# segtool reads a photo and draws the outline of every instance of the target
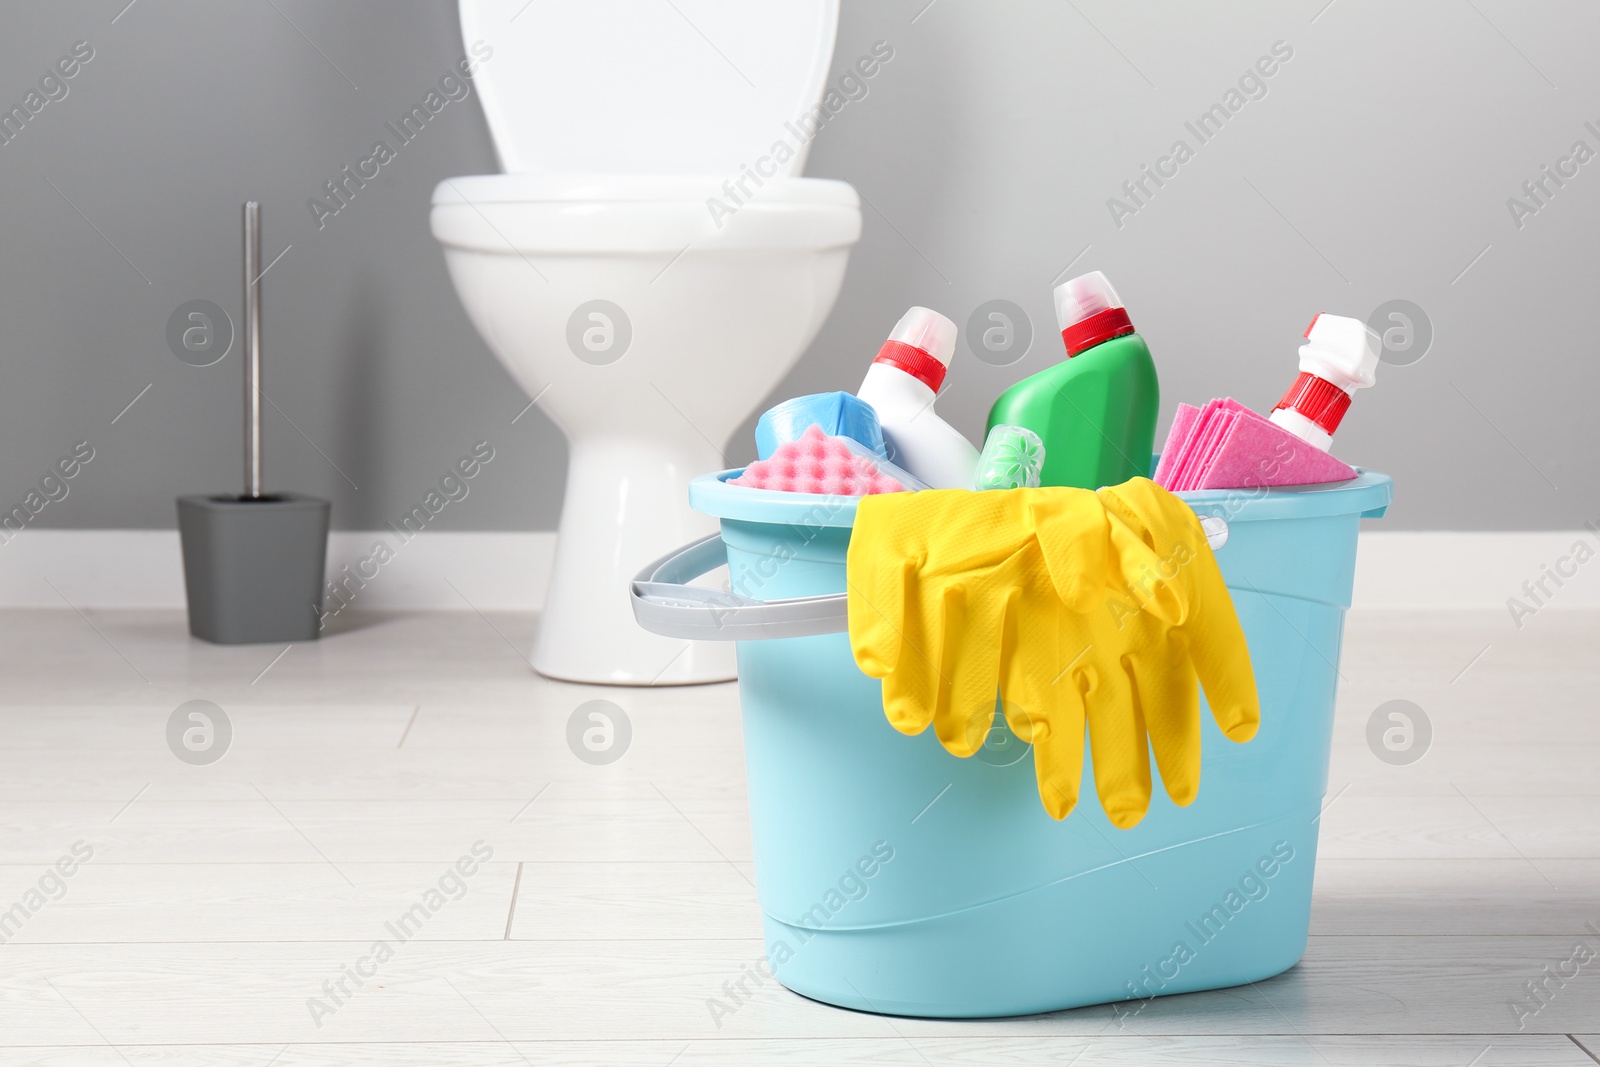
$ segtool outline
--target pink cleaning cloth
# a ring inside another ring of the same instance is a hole
[[[1222,408],[1220,401],[1213,400],[1202,409],[1194,431],[1187,445],[1184,455],[1180,456],[1173,480],[1186,490],[1199,488],[1199,484],[1219,448],[1236,416]]]
[[[1231,398],[1214,399],[1198,411],[1181,406],[1166,445],[1156,481],[1172,491],[1319,484],[1355,478],[1357,471]]]
[[[1169,440],[1167,448],[1163,450],[1163,459],[1170,450],[1172,456],[1163,485],[1177,491],[1196,488],[1200,476],[1219,445],[1226,423],[1232,419],[1222,411],[1222,401],[1212,400],[1190,417],[1187,435],[1180,441]],[[1180,429],[1175,421],[1174,432]]]
[[[729,480],[726,484],[775,491],[843,496],[861,496],[904,491],[905,487],[896,478],[884,473],[869,459],[851,450],[843,438],[826,435],[819,425],[813,423],[798,439],[781,444],[768,458],[751,463],[739,478]]]
[[[1165,487],[1168,483],[1169,477],[1176,468],[1178,459],[1183,455],[1189,438],[1195,426],[1200,410],[1188,404],[1180,403],[1154,475],[1153,480]]]

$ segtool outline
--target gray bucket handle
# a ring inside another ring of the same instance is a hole
[[[843,592],[809,597],[763,601],[728,592],[691,586],[685,583],[727,563],[726,547],[717,533],[683,547],[645,566],[631,583],[631,600],[636,619],[645,630],[668,637],[695,640],[762,640],[847,632],[847,594]]]
[[[631,601],[636,620],[645,630],[667,637],[692,640],[760,640],[814,636],[848,631],[847,592],[765,601],[729,592],[692,586],[686,583],[727,563],[726,548],[719,534],[713,534],[676,550],[644,567],[631,583]],[[1219,549],[1228,541],[1228,524],[1217,516],[1200,516],[1211,549]]]

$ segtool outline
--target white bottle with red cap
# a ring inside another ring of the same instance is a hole
[[[1271,421],[1325,452],[1330,449],[1333,435],[1349,406],[1355,390],[1374,385],[1380,339],[1359,319],[1318,313],[1304,334],[1308,343],[1299,348],[1299,376],[1270,414]]]
[[[978,460],[978,451],[966,437],[934,414],[933,406],[955,348],[957,328],[953,321],[925,307],[913,307],[903,316],[869,368],[857,396],[875,408],[892,461],[933,488],[970,488]]]

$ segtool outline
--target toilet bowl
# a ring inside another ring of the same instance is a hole
[[[447,179],[435,189],[430,223],[468,317],[513,379],[569,440],[568,470],[551,577],[531,662],[538,673],[565,681],[663,686],[734,678],[732,642],[681,642],[647,633],[635,625],[628,599],[628,580],[646,563],[716,527],[687,506],[687,482],[696,475],[731,465],[722,454],[732,433],[777,384],[813,339],[836,299],[861,223],[858,197],[846,183],[797,177],[809,144],[802,119],[822,95],[836,28],[837,0],[683,0],[676,5],[630,0],[459,0],[465,46],[482,59],[473,75],[505,173]]]

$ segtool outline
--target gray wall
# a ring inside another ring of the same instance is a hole
[[[964,345],[941,411],[975,438],[993,393],[1058,358],[1049,289],[1067,268],[1108,272],[1158,358],[1164,389],[1163,434],[1174,402],[1229,394],[1267,408],[1292,377],[1298,335],[1317,310],[1365,317],[1386,300],[1407,299],[1426,311],[1436,337],[1420,363],[1384,366],[1339,433],[1339,455],[1395,474],[1399,491],[1389,528],[1476,529],[1563,528],[1600,518],[1594,413],[1600,385],[1591,312],[1600,161],[1587,164],[1518,228],[1506,200],[1581,139],[1600,151],[1600,75],[1588,51],[1600,34],[1600,10],[1588,5],[1339,0],[1228,5],[846,0],[835,64],[840,71],[882,38],[896,56],[818,137],[807,173],[851,180],[869,205],[843,297],[816,343],[773,396],[853,386],[889,325],[912,302],[940,308],[963,325],[982,302],[1005,298],[1025,308],[1036,334],[1026,357],[1004,368],[979,362]],[[275,486],[331,496],[340,528],[373,528],[410,509],[475,440],[490,439],[498,457],[440,529],[552,529],[558,512],[565,454],[561,436],[536,410],[511,425],[525,401],[466,322],[427,227],[428,194],[440,178],[496,169],[476,99],[451,104],[321,231],[305,204],[463,55],[452,4],[442,0],[139,0],[7,0],[0,12],[0,100],[9,108],[79,39],[95,56],[0,154],[0,353],[0,511],[18,501],[80,439],[97,453],[39,527],[170,527],[174,495],[238,485],[238,349],[210,368],[185,365],[167,349],[166,321],[182,302],[205,298],[238,314],[238,209],[249,195],[265,202],[267,258],[292,245],[267,276],[269,477]],[[1189,132],[1185,128],[1280,40],[1294,53],[1211,141],[1118,227],[1106,201]],[[742,429],[729,449],[736,460],[753,451]]]

